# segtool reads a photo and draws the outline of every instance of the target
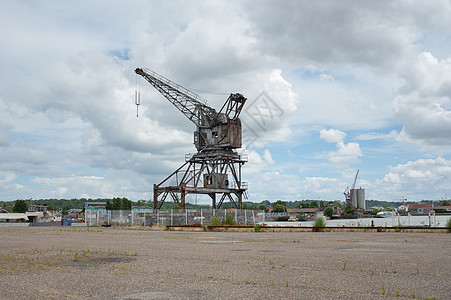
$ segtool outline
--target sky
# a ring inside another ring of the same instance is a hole
[[[353,183],[357,169],[359,173],[356,186],[365,189],[367,199],[398,201],[403,197],[411,201],[451,199],[451,17],[451,0],[397,1],[296,1],[83,1],[25,1],[5,0],[0,6],[0,200],[63,198],[97,198],[126,197],[132,201],[152,199],[153,184],[158,183],[184,163],[186,153],[194,153],[193,136],[195,126],[150,85],[134,73],[135,68],[148,68],[196,92],[208,101],[208,105],[219,110],[230,93],[241,93],[248,99],[241,116],[244,127],[244,145],[240,152],[248,154],[249,161],[243,167],[243,180],[248,182],[249,201],[277,200],[290,201],[307,199],[344,200],[343,191]],[[141,104],[137,118],[133,95],[138,86],[141,92]],[[211,203],[202,197],[188,196],[189,203]]]

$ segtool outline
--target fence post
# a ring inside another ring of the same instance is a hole
[[[252,215],[253,223],[255,226],[255,217],[254,210],[252,210]]]
[[[266,222],[265,221],[265,212],[263,209],[262,218],[263,218],[262,223]]]
[[[245,223],[244,223],[246,226],[247,222],[247,211],[246,208],[244,211]]]
[[[186,220],[185,224],[188,225],[188,209],[185,209],[186,219]]]
[[[173,209],[171,209],[171,227],[173,224]]]
[[[157,226],[159,226],[159,210],[157,210]]]
[[[133,221],[133,216],[134,218],[133,213],[133,207],[131,210],[131,214],[130,212],[131,216],[131,224],[133,227],[134,222]]]
[[[237,223],[238,222],[237,217],[237,210],[239,209],[235,209],[235,223]]]
[[[201,209],[200,213],[201,211],[201,226],[203,226],[203,210]]]

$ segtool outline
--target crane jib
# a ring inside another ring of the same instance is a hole
[[[219,112],[207,105],[205,100],[193,92],[187,89],[165,77],[149,69],[136,68],[135,73],[143,77],[192,122],[198,127],[194,135],[196,149],[200,150],[213,147],[227,147],[233,149],[240,148],[242,143],[241,124],[238,117],[246,101],[245,97],[239,93],[231,94],[228,98]]]

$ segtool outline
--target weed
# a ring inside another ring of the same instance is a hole
[[[416,298],[416,294],[414,288],[411,294],[412,298],[416,299],[414,298]]]
[[[287,278],[286,283],[286,287],[289,287],[289,282]]]
[[[282,264],[282,267],[286,267],[286,264]]]
[[[212,219],[208,225],[211,226],[220,226],[221,224],[217,215],[215,215],[217,214],[213,215]]]
[[[346,270],[347,262],[345,261],[343,266],[343,270]]]
[[[313,226],[316,227],[321,228],[326,226],[326,223],[324,219],[319,217],[315,219],[314,224]]]
[[[255,224],[254,227],[254,232],[259,232],[260,230],[260,225],[259,224]]]
[[[397,287],[395,291],[395,296],[398,297],[400,296],[400,293]]]
[[[386,292],[385,288],[385,284],[382,284],[382,293],[384,296]]]

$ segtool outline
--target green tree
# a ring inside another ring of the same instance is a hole
[[[115,210],[120,210],[124,209],[122,207],[122,199],[117,197],[115,197],[114,199],[113,197],[112,205],[112,209]]]
[[[332,217],[332,216],[334,212],[333,208],[331,207],[327,207],[324,211],[324,215],[327,217]]]
[[[280,204],[274,204],[273,207],[273,212],[284,212],[286,211],[286,207],[284,205]]]
[[[131,210],[132,208],[132,201],[131,201],[126,198],[122,198],[121,200],[122,204],[122,209],[125,210]]]
[[[28,205],[26,201],[24,200],[16,200],[14,205],[13,207],[13,211],[17,213],[25,213],[28,209]]]
[[[106,202],[106,204],[105,209],[108,210],[113,210],[113,206],[110,200],[108,199]]]
[[[268,207],[269,206],[271,206],[271,204],[269,200],[264,200],[260,203],[263,204]]]
[[[311,208],[319,208],[319,206],[317,202],[317,200],[316,202],[315,200],[311,202],[310,205]]]
[[[350,205],[346,207],[343,213],[345,215],[354,215],[356,211],[355,207],[351,205]]]
[[[258,207],[258,210],[264,210],[266,213],[268,210],[268,209],[266,205],[262,204],[261,203]]]
[[[448,200],[442,200],[441,205],[444,206],[449,206],[450,204]]]
[[[138,199],[137,206],[145,206],[146,205],[146,201],[144,200],[139,200]]]

